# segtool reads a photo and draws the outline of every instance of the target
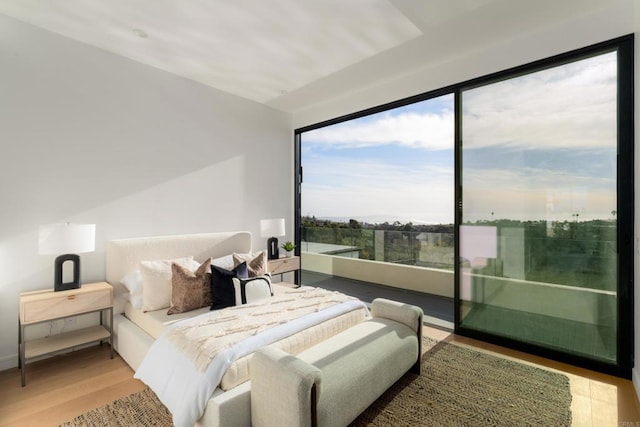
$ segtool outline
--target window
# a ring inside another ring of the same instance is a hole
[[[460,186],[459,255],[456,308],[458,332],[538,351],[542,354],[583,361],[585,365],[606,371],[630,374],[630,347],[623,348],[630,338],[629,319],[621,322],[631,303],[625,298],[632,273],[632,245],[618,245],[632,235],[632,207],[623,201],[633,199],[633,188],[624,184],[632,172],[632,132],[624,118],[629,114],[625,93],[630,95],[630,78],[628,45],[623,42],[598,46],[461,86],[459,94],[460,160],[458,169]]]
[[[633,36],[627,36],[526,65],[296,131],[296,169],[305,172],[297,177],[296,207],[298,242],[324,241],[343,255],[454,270],[455,332],[608,373],[630,378],[633,352],[633,222],[634,218],[633,91]],[[453,262],[437,264],[435,255],[422,256],[433,240],[425,230],[392,230],[398,245],[390,251],[388,230],[365,230],[368,223],[413,227],[424,222],[443,225],[453,221]],[[454,148],[448,147],[448,137],[438,138],[438,120],[454,120]],[[345,227],[327,226],[321,233],[310,228],[319,219],[342,221]],[[421,126],[412,125],[414,117],[422,117]]]
[[[301,159],[304,170],[301,205],[302,221],[301,250],[307,253],[321,253],[362,259],[430,267],[453,269],[454,241],[453,237],[454,177],[454,115],[453,94],[446,94],[390,108],[300,133]]]

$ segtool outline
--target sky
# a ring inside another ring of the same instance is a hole
[[[610,219],[616,206],[616,53],[613,52],[465,91],[462,96],[463,221],[505,218],[509,219],[562,221],[567,220]],[[305,172],[302,190],[302,214],[320,218],[349,219],[371,222],[453,223],[454,192],[454,95],[446,95],[362,118],[302,133],[302,164]]]

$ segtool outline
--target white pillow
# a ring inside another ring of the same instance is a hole
[[[233,254],[230,254],[225,256],[217,258],[212,258],[211,261],[211,265],[213,265],[230,271],[233,270],[234,266],[234,261],[232,255]]]
[[[168,260],[140,261],[140,270],[142,278],[142,304],[141,308],[144,312],[157,310],[169,307],[171,305],[172,273],[171,264],[175,263],[183,267],[192,271],[198,268],[200,264],[193,260],[193,257]]]
[[[271,276],[268,274],[265,275],[247,279],[233,278],[236,305],[248,304],[253,303],[270,298],[272,296],[271,281]],[[245,298],[243,299],[243,289]]]
[[[267,260],[267,254],[266,250],[254,252],[246,253],[236,253],[217,258],[212,258],[210,264],[228,270],[233,270],[235,266],[233,255],[237,256],[248,262],[249,262],[262,253],[264,257],[264,264],[266,270]]]
[[[122,278],[120,282],[122,285],[126,287],[129,292],[129,297],[128,299],[133,307],[137,309],[141,309],[142,305],[142,276],[140,270],[136,270],[129,273]]]

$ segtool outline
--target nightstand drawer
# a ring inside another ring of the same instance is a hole
[[[296,257],[281,258],[272,260],[269,260],[269,273],[273,275],[274,274],[281,274],[298,270],[300,269],[300,258],[296,256]]]
[[[86,285],[78,289],[58,292],[50,292],[31,295],[27,298],[22,299],[20,312],[22,325],[37,322],[84,313],[110,307],[112,304],[112,289],[109,285],[99,287]]]

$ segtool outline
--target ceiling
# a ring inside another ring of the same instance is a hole
[[[517,28],[524,32],[578,10],[596,6],[606,0],[566,0],[558,5],[555,0],[298,0],[65,0],[52,1],[32,0],[0,0],[0,13],[73,39],[233,94],[286,111],[293,112],[345,90],[406,73],[456,53],[460,54],[499,39],[509,29]],[[552,12],[545,12],[542,3],[552,2]]]

